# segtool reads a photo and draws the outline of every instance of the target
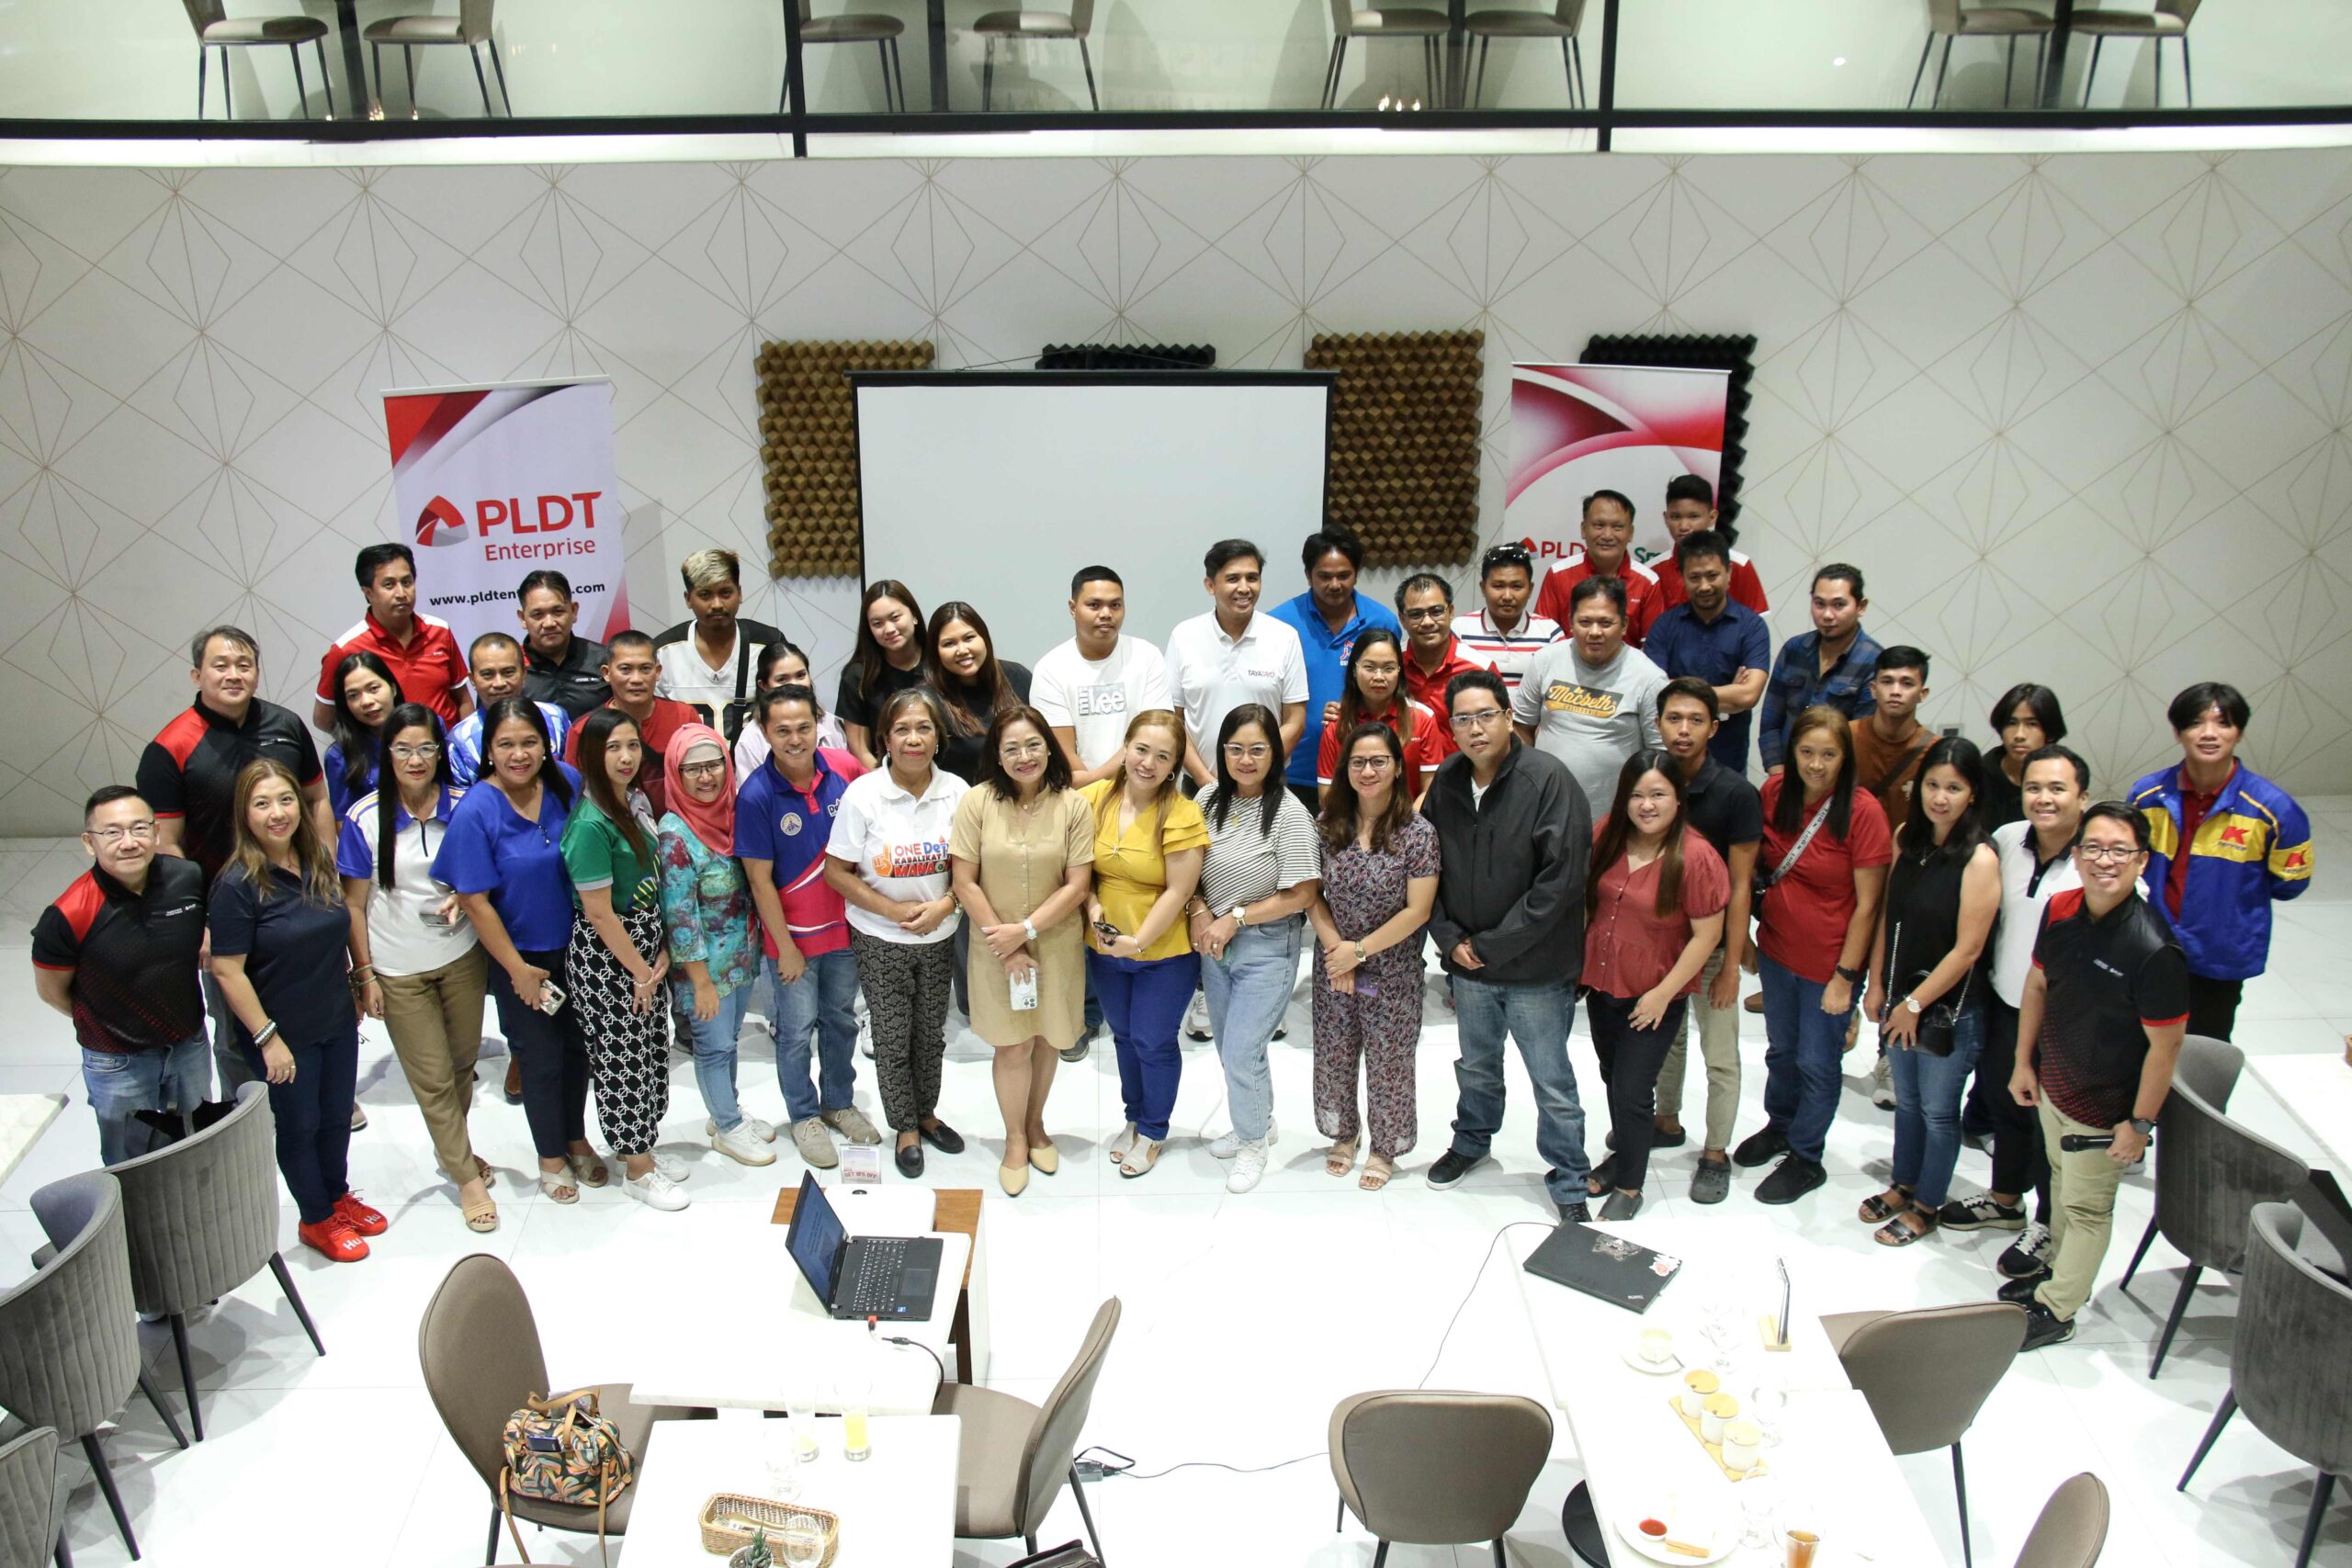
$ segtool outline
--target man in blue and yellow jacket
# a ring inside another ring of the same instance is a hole
[[[2304,812],[2282,788],[2237,762],[2235,753],[2251,714],[2246,699],[2233,686],[2201,682],[2182,692],[2170,705],[2167,717],[2183,749],[2183,761],[2141,778],[2129,797],[2150,825],[2153,854],[2144,875],[2170,919],[2191,974],[2188,1033],[2230,1039],[2244,982],[2265,969],[2271,931],[2270,903],[2298,897],[2308,887],[2312,867],[2312,831]]]

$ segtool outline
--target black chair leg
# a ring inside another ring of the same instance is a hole
[[[1952,1466],[1962,1541],[1964,1568],[1973,1568],[1973,1550],[1970,1533],[1962,1444],[1955,1442],[1951,1448]]]
[[[492,1507],[483,1560],[485,1565],[494,1564],[497,1560],[502,1511],[493,1500]]]
[[[1934,90],[1931,99],[1931,109],[1939,106],[1940,95],[1948,69],[1953,40],[1951,37],[1947,36],[1939,59]]]
[[[2311,1561],[2335,1478],[2333,1473],[2320,1472],[2294,1568],[2305,1568]]]
[[[209,58],[209,51],[200,44],[199,49],[199,65],[198,118],[201,120],[204,114]]]
[[[1372,1568],[1385,1568],[1385,1560],[1389,1543],[1385,1540],[1379,1540],[1376,1545],[1375,1554]]]
[[[1069,1473],[1070,1491],[1078,1505],[1088,1540],[1098,1563],[1107,1568],[1107,1562],[1081,1485],[1073,1464]]]
[[[1577,89],[1577,106],[1582,109],[1590,107],[1589,92],[1586,83],[1582,68],[1580,38],[1570,39],[1574,67],[1574,73]]]
[[[2037,106],[2041,102],[2043,88],[2046,79],[2046,67],[2049,34],[2037,34],[2037,45],[2032,104]]]
[[[2201,1266],[2191,1265],[2186,1271],[2182,1282],[2151,1359],[2149,1376],[2154,1381],[2184,1315],[2202,1270]]]
[[[1024,1548],[1029,1555],[1035,1556],[1037,1551],[1035,1535],[1032,1534],[1023,1537]]]
[[[514,118],[511,96],[503,73],[500,51],[494,36],[489,41],[489,51],[493,73],[498,82],[501,98],[504,105],[507,118]]]
[[[375,100],[379,109],[385,99],[385,89],[379,44],[370,43],[369,53],[374,81]]]
[[[2194,103],[2189,41],[2185,34],[2180,39],[2184,86],[2187,107],[2193,108]]]
[[[1344,1529],[1345,1512],[1345,1504],[1344,1497],[1338,1499],[1335,1513],[1335,1534]]]
[[[993,64],[995,39],[992,36],[986,40],[984,48],[983,98],[983,111],[987,112],[991,107]]]
[[[413,46],[403,45],[401,50],[412,118],[420,118],[420,107],[417,100]]]
[[[903,74],[902,59],[899,41],[895,38],[890,42],[890,53],[891,68],[899,106],[899,112],[903,115],[910,112]]]
[[[1498,1537],[1492,1542],[1492,1548],[1498,1568],[1510,1568],[1503,1538]]]
[[[73,1568],[73,1561],[69,1544],[64,1532],[61,1531],[54,1545],[53,1559],[56,1568]]]
[[[313,118],[308,105],[307,92],[300,63],[299,44],[288,44],[298,91],[298,97],[306,119]]]
[[[1441,51],[1435,37],[1424,39],[1425,90],[1425,102],[1431,107],[1442,107],[1442,102],[1438,92],[1438,77]]]
[[[2102,35],[2094,39],[2093,51],[2086,68],[2084,98],[2084,107],[2087,107],[2091,106],[2092,91],[2104,39]],[[2144,1251],[2145,1242],[2143,1238],[2143,1247]]]
[[[1336,41],[1330,91],[1327,100],[1327,107],[1334,107],[1340,90],[1344,73],[1344,62],[1349,39],[1343,36]]]
[[[184,1313],[175,1313],[170,1315],[169,1322],[187,1402],[191,1427],[196,1440],[203,1441],[204,1434],[197,1385],[194,1375]]]
[[[876,46],[887,113],[895,112],[890,82],[888,39],[885,39],[877,40]]]
[[[1927,66],[1934,50],[1935,35],[1931,32],[1925,40],[1909,95],[1906,97],[1906,108],[1912,107],[1916,101],[1917,89],[1924,78]]]
[[[491,97],[487,76],[483,69],[479,51],[475,46],[468,45],[469,57],[477,76],[479,87],[484,107],[484,119],[495,118],[495,109]]]
[[[2213,1418],[2177,1485],[2176,1491],[2184,1491],[2205,1457],[2235,1412],[2237,1405],[2233,1386],[2225,1394]]]
[[[130,1557],[135,1561],[141,1556],[129,1519],[96,1435],[93,1433],[83,1436],[80,1441],[103,1496],[110,1510]]]
[[[169,1409],[143,1370],[138,1374],[136,1386],[163,1421],[179,1449],[185,1450],[190,1445]]]
[[[2018,37],[2014,32],[2008,39],[2005,62],[2005,74],[2003,105],[2005,108],[2011,107],[2013,79],[2016,58]]]
[[[280,1254],[272,1253],[270,1266],[277,1280],[318,1353],[322,1356],[326,1353],[315,1325]]]
[[[1078,39],[1092,109],[1099,114],[1101,107],[1094,76],[1091,67],[1088,40],[1082,37]]]
[[[224,47],[221,51],[222,73],[222,83],[224,101],[224,118],[232,120],[234,117],[232,80],[228,51]]]
[[[327,118],[331,120],[336,117],[336,111],[333,91],[332,75],[328,68],[323,37],[313,40],[313,44],[318,52],[319,64],[327,107]]]
[[[2158,1233],[2158,1222],[2152,1216],[2119,1284],[2119,1290],[2129,1288],[2139,1266],[2144,1258]]]

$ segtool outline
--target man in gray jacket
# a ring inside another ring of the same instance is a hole
[[[1588,1219],[1583,1114],[1566,1047],[1583,951],[1584,904],[1592,822],[1582,794],[1565,764],[1513,737],[1508,689],[1493,672],[1458,674],[1448,685],[1450,721],[1459,751],[1438,768],[1422,810],[1440,836],[1441,865],[1438,895],[1430,927],[1453,988],[1459,1032],[1458,1097],[1452,1145],[1426,1177],[1431,1188],[1451,1188],[1486,1157],[1505,1109],[1504,1037],[1515,1039],[1537,1096],[1537,1150],[1547,1164],[1546,1187],[1564,1221]]]

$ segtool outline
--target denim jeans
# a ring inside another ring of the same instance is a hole
[[[1574,987],[1566,982],[1502,986],[1459,974],[1453,978],[1460,1055],[1455,1065],[1458,1092],[1451,1152],[1474,1159],[1486,1156],[1505,1111],[1504,1044],[1506,1034],[1516,1042],[1534,1089],[1537,1113],[1537,1153],[1547,1163],[1546,1189],[1555,1204],[1586,1202],[1589,1168],[1584,1150],[1585,1121],[1566,1046],[1574,1014]]]
[[[348,1191],[347,1163],[351,1113],[356,1095],[358,1037],[356,1026],[348,1035],[322,1043],[287,1043],[295,1063],[295,1075],[289,1081],[266,1087],[274,1120],[277,1163],[304,1224],[319,1224],[331,1216],[335,1203]],[[266,1081],[261,1051],[243,1046],[249,1079]]]
[[[1200,978],[1199,955],[1189,952],[1160,960],[1114,958],[1089,950],[1086,962],[1114,1037],[1125,1119],[1134,1123],[1142,1138],[1165,1140],[1181,1081],[1182,1054],[1177,1041],[1182,1017]]]
[[[242,1085],[256,1079],[238,1039],[235,1022],[224,994],[207,967],[199,969],[199,981],[210,1027],[213,1056],[218,1077],[218,1099],[224,1102],[233,1102]]]
[[[1657,1081],[1669,1049],[1680,1043],[1687,998],[1675,998],[1656,1026],[1638,1030],[1631,1021],[1638,998],[1621,998],[1595,989],[1587,995],[1588,1021],[1605,1087],[1614,1142],[1613,1188],[1636,1192],[1643,1190],[1656,1132]]]
[[[1841,1089],[1841,1067],[1849,1013],[1830,1014],[1820,1010],[1826,985],[1805,979],[1760,953],[1758,964],[1763,987],[1768,1040],[1764,1102],[1769,1122],[1784,1134],[1793,1153],[1817,1164],[1822,1160],[1827,1129],[1834,1118]]]
[[[83,1050],[83,1082],[98,1124],[102,1165],[112,1166],[151,1152],[151,1129],[135,1119],[139,1111],[175,1112],[189,1118],[208,1097],[211,1077],[209,1041],[200,1032],[172,1046],[122,1054]]]
[[[853,1102],[856,1031],[854,1010],[858,981],[854,960],[848,947],[806,958],[806,969],[798,981],[784,984],[774,959],[763,960],[763,967],[776,998],[774,1031],[776,1068],[790,1122],[851,1108]],[[818,1078],[811,1084],[811,1039],[815,1045]]]
[[[738,1036],[751,1000],[752,985],[747,982],[718,997],[717,1012],[708,1021],[694,1018],[691,982],[678,986],[679,1001],[689,1022],[696,1084],[711,1122],[721,1133],[733,1131],[742,1122],[736,1089]]]
[[[1240,929],[1219,958],[1204,957],[1201,967],[1202,985],[1227,1084],[1228,1108],[1236,1135],[1250,1142],[1264,1138],[1272,1121],[1272,1095],[1267,1049],[1274,1030],[1283,1021],[1295,981],[1305,916],[1294,915],[1266,925]]]
[[[1945,1202],[1959,1148],[1962,1100],[1971,1073],[1984,1043],[1987,1018],[1981,1000],[1966,1007],[1958,1017],[1952,1052],[1945,1057],[1890,1043],[1891,1074],[1895,1098],[1893,1184],[1912,1189],[1917,1205],[1932,1212]]]

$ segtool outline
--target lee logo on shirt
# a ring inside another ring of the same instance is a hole
[[[1544,705],[1547,711],[1557,713],[1573,713],[1598,719],[1614,718],[1620,710],[1621,700],[1617,694],[1598,690],[1569,682],[1555,682],[1546,690]]]
[[[1077,694],[1077,716],[1085,717],[1118,715],[1127,711],[1127,690],[1122,685],[1101,685],[1080,688]]]
[[[944,839],[888,845],[877,851],[875,859],[875,874],[883,877],[918,877],[943,874],[948,870],[949,841]]]

